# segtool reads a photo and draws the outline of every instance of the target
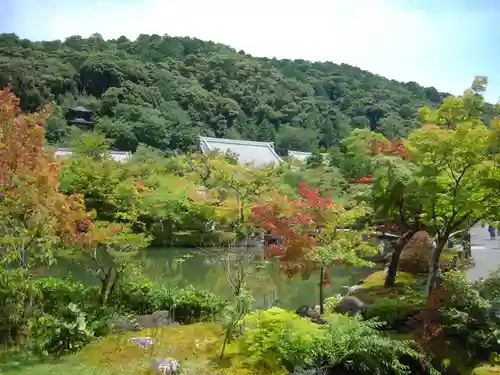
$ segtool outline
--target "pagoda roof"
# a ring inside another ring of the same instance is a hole
[[[88,113],[92,112],[91,110],[85,107],[80,105],[81,106],[77,106],[70,109],[73,111],[78,112],[88,112]]]

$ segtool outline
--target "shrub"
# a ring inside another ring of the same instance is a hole
[[[85,306],[91,302],[88,297],[88,287],[81,283],[68,278],[47,277],[34,280],[33,283],[35,289],[39,291],[37,302],[38,306],[44,314],[56,314],[60,311],[65,309],[70,303],[78,304],[82,306]]]
[[[441,324],[447,336],[455,338],[464,344],[471,355],[486,359],[491,351],[500,352],[499,340],[500,336],[499,325],[500,321],[496,316],[491,302],[482,296],[471,281],[467,279],[466,275],[456,271],[450,271],[445,276],[443,287],[448,297],[443,299],[443,303],[439,311],[441,315]]]
[[[4,269],[0,271],[0,339],[2,343],[15,341],[17,337],[20,333],[25,322],[26,316],[31,305],[30,300],[34,298],[36,294],[36,290],[34,289],[32,284],[28,282],[28,274],[26,270],[22,269]]]
[[[37,354],[45,355],[49,354],[56,355],[63,355],[61,354],[76,352],[89,342],[93,337],[93,332],[88,328],[84,313],[74,304],[70,303],[67,307],[58,311],[56,316],[50,315],[44,315],[37,317],[30,318],[28,324],[29,342],[31,350]]]
[[[404,300],[392,298],[388,298],[379,300],[374,303],[368,307],[367,314],[367,318],[375,318],[380,321],[386,323],[390,327],[394,329],[398,322],[409,316],[409,315],[413,309],[413,305]]]
[[[276,370],[283,364],[290,373],[300,367],[302,372],[320,368],[328,370],[328,373],[353,373],[361,375],[398,375],[415,373],[415,368],[411,368],[407,363],[421,367],[420,356],[412,347],[413,342],[393,340],[379,331],[380,323],[368,322],[342,315],[334,315],[329,325],[323,326],[317,325],[293,313],[277,308],[272,308],[268,310],[253,312],[244,319],[245,329],[244,333],[237,341],[239,352],[250,366],[271,371]]]
[[[249,365],[259,368],[271,370],[275,370],[283,365],[291,372],[295,366],[313,364],[316,359],[315,349],[318,339],[321,335],[321,327],[289,311],[274,307],[270,309],[252,312],[244,319],[245,333],[237,340],[240,352],[244,355]]]
[[[154,310],[169,310],[175,319],[179,321],[190,323],[190,322],[211,320],[219,315],[228,303],[213,293],[198,289],[192,286],[184,288],[180,288],[159,284],[154,284],[151,288],[148,295]]]
[[[395,340],[378,331],[380,323],[365,321],[341,315],[337,315],[335,320],[331,322],[322,338],[318,349],[325,363],[319,365],[324,365],[335,371],[369,375],[409,374],[413,373],[408,365],[403,364],[402,358],[411,359],[418,363],[420,355],[412,347],[412,342]]]
[[[164,310],[169,311],[175,320],[188,323],[198,321],[203,321],[210,320],[220,315],[227,302],[222,299],[213,293],[195,288],[192,285],[185,288],[179,288],[174,285],[166,283],[153,283],[145,279],[137,277],[133,278],[131,277],[122,283],[118,288],[115,294],[111,298],[112,303],[121,313],[136,314],[149,314],[155,311]]]

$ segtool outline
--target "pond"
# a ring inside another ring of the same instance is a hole
[[[180,286],[192,285],[209,290],[217,294],[227,298],[231,296],[226,270],[221,261],[222,250],[212,249],[207,250],[199,249],[190,250],[167,248],[151,248],[141,252],[138,258],[144,273],[154,281],[172,282]],[[293,278],[289,278],[279,272],[276,260],[265,260],[263,248],[246,248],[241,250],[251,258],[252,270],[249,280],[249,285],[252,290],[256,308],[264,308],[276,304],[283,307],[295,309],[304,304],[311,305],[319,302],[319,272],[314,272],[308,279],[303,280],[299,274]],[[324,288],[327,297],[346,292],[345,286],[355,285],[359,281],[377,269],[355,268],[348,269],[343,266],[336,266],[330,270],[331,284]],[[88,283],[96,282],[85,270],[74,264],[61,261],[49,272],[55,276],[67,276],[70,271],[73,277]]]

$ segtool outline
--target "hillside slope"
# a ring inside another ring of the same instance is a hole
[[[64,41],[32,42],[10,34],[0,34],[0,88],[10,83],[21,99],[23,110],[33,111],[47,102],[55,101],[54,115],[47,124],[48,142],[59,144],[68,138],[69,130],[64,121],[66,110],[77,103],[89,106],[97,120],[97,127],[114,140],[114,148],[133,151],[139,142],[164,150],[185,150],[193,147],[199,135],[269,141],[274,141],[279,152],[291,149],[304,151],[335,145],[353,127],[367,126],[389,137],[404,137],[417,123],[417,109],[425,104],[436,105],[447,95],[437,91],[434,87],[426,88],[413,82],[400,83],[345,64],[341,64],[256,58],[226,46],[196,39],[142,35],[135,41],[122,38],[106,41],[97,33],[89,38],[71,37]]]

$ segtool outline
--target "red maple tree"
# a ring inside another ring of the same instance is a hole
[[[271,198],[261,204],[252,206],[252,221],[264,229],[271,235],[281,240],[280,244],[267,246],[268,255],[279,256],[280,268],[287,276],[292,277],[301,272],[306,279],[317,266],[310,260],[310,256],[316,245],[317,239],[315,235],[325,219],[324,214],[327,208],[333,204],[331,199],[320,196],[318,189],[309,188],[305,182],[301,182],[298,189],[299,199],[291,199],[276,192],[272,194]]]
[[[318,189],[309,187],[305,182],[301,182],[297,190],[299,197],[295,200],[275,192],[261,203],[252,207],[252,221],[282,242],[278,245],[270,246],[268,250],[271,255],[279,255],[279,269],[289,277],[300,274],[303,279],[307,279],[313,271],[320,270],[319,286],[320,290],[320,312],[323,313],[323,287],[330,283],[328,268],[338,264],[369,265],[359,257],[359,251],[372,249],[363,239],[362,233],[354,230],[349,229],[365,212],[362,206],[349,210],[340,205],[333,202],[331,198],[320,195]]]

